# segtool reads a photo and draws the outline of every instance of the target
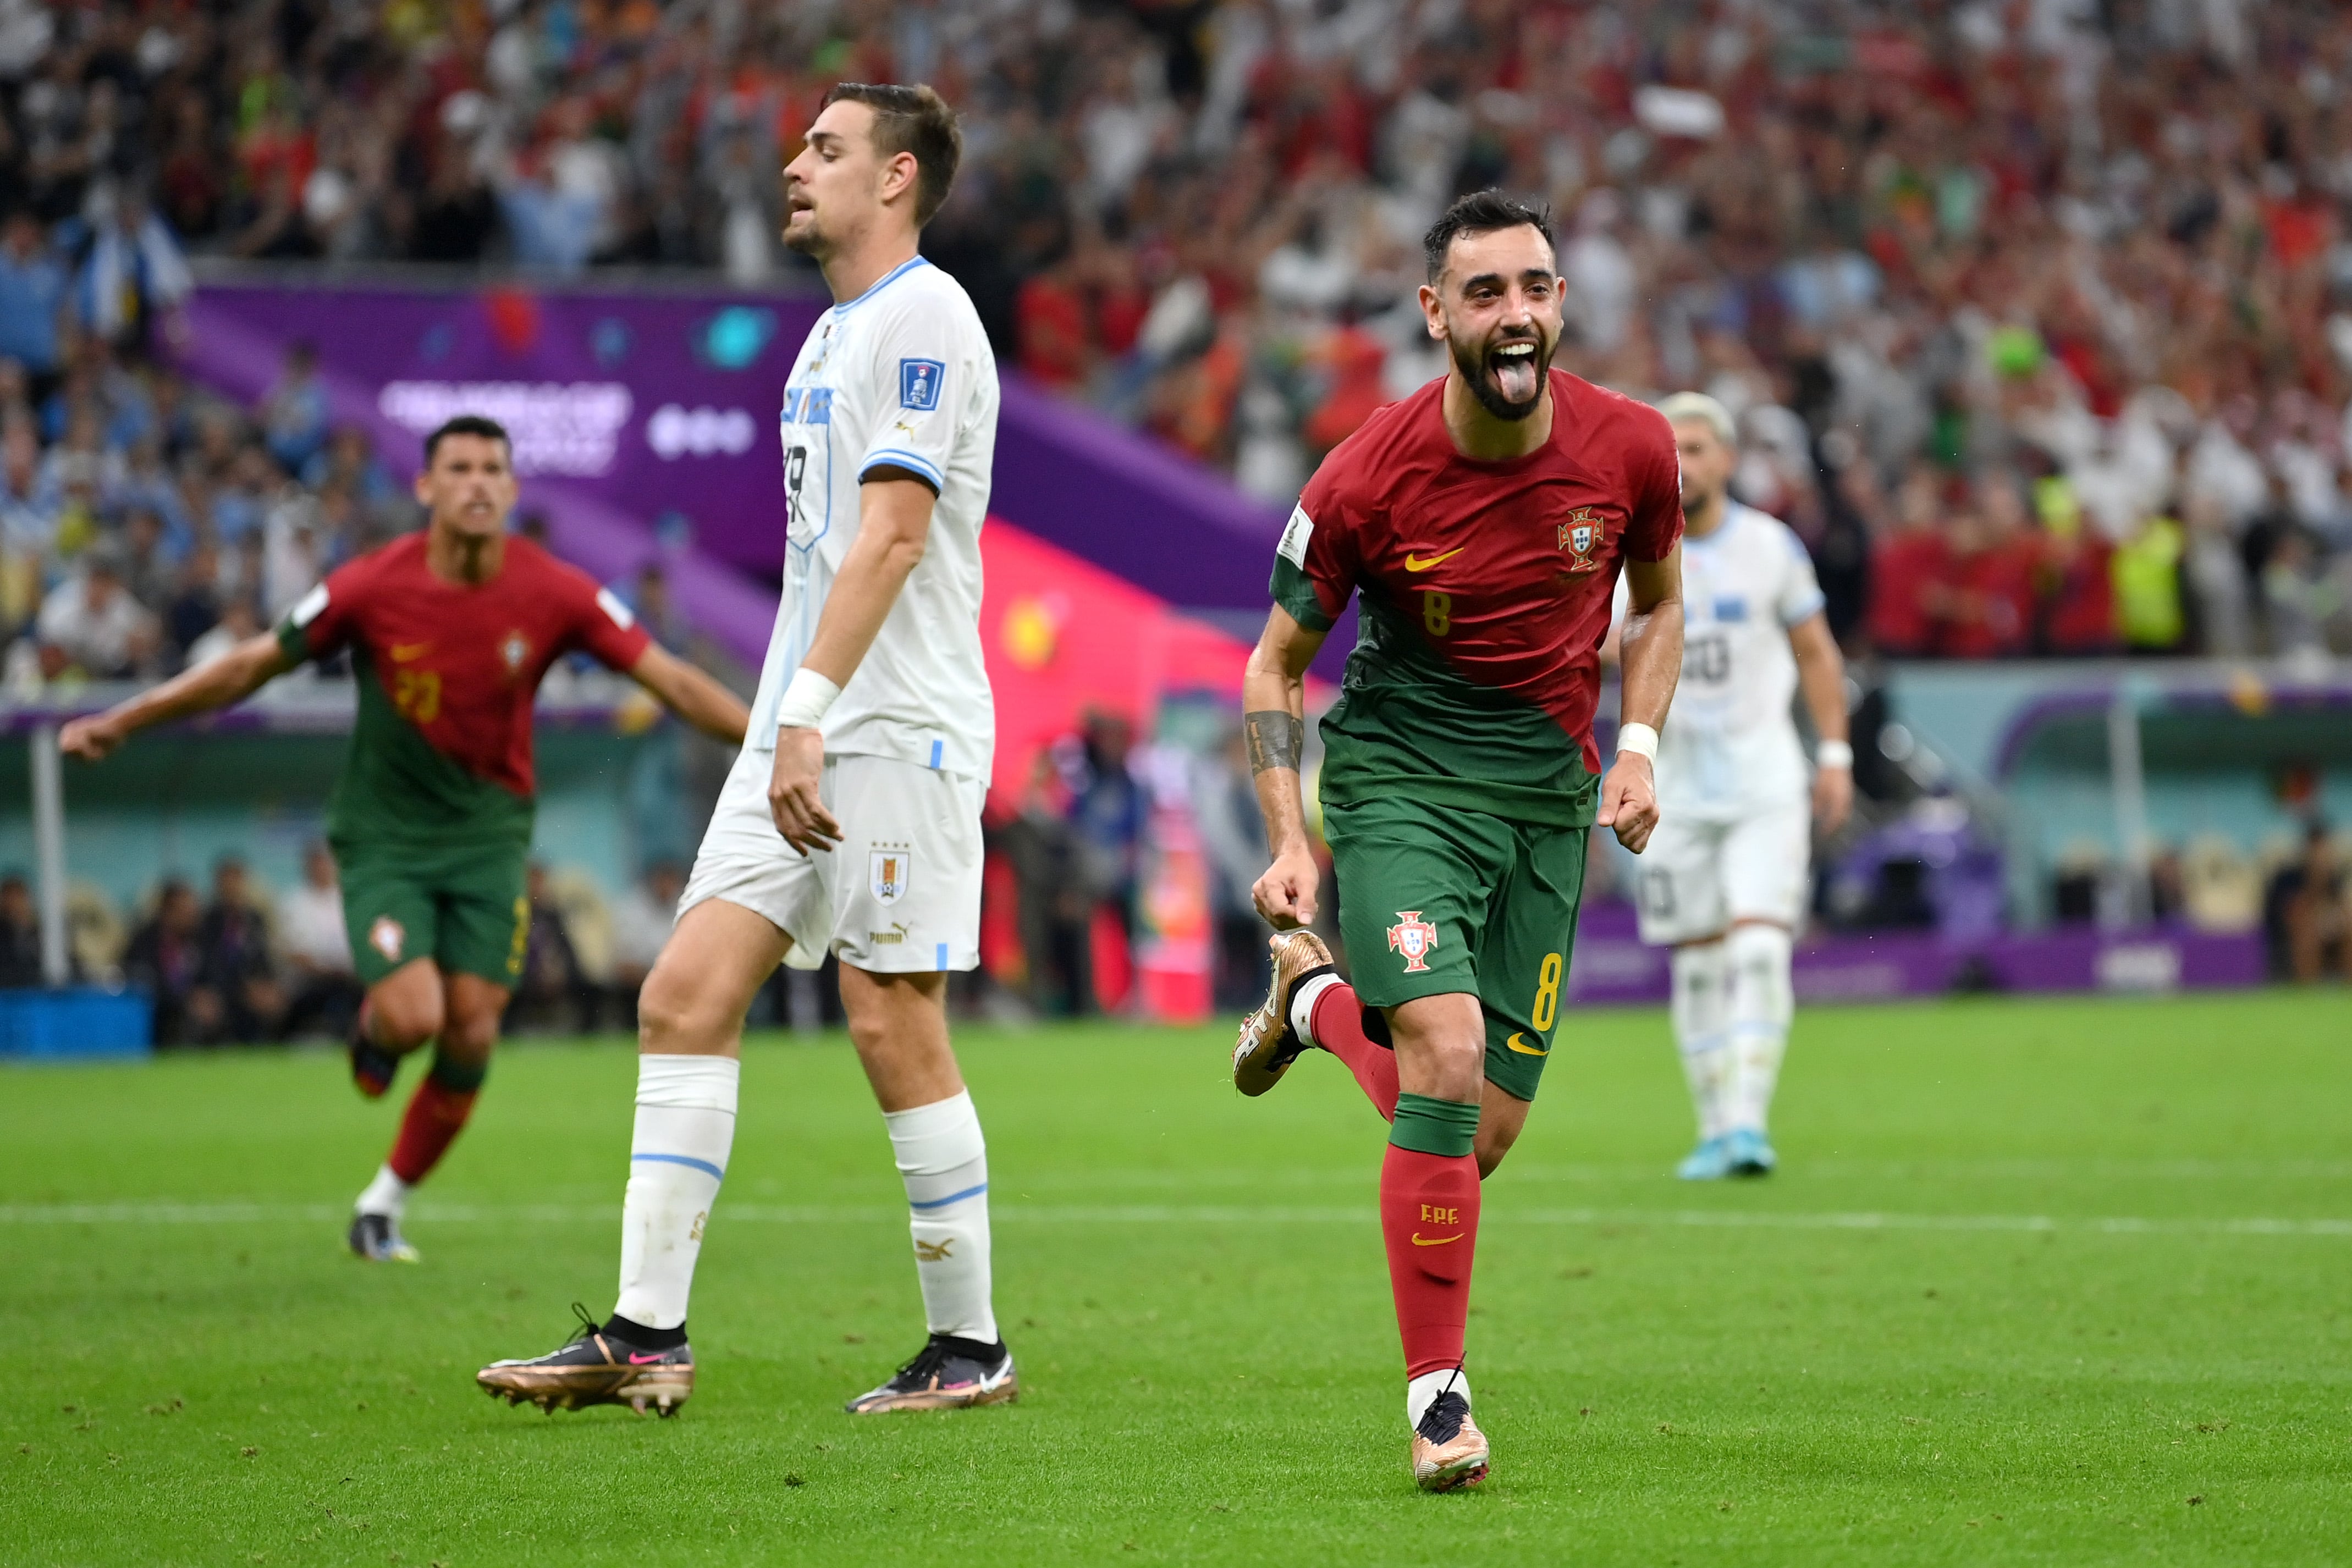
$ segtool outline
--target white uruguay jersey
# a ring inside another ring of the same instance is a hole
[[[781,696],[807,653],[833,582],[860,527],[860,486],[866,472],[892,466],[921,476],[938,491],[925,550],[860,665],[822,722],[827,753],[882,756],[984,780],[992,770],[994,713],[980,632],[982,585],[980,538],[989,497],[1000,393],[993,358],[974,308],[958,283],[918,256],[819,319],[796,358],[783,397],[780,423],[789,528],[782,598],[754,704],[747,747],[772,752]]]
[[[1781,521],[1751,507],[1727,499],[1723,523],[1704,538],[1685,532],[1683,542],[1685,661],[1661,738],[1655,767],[1661,810],[1726,821],[1806,794],[1809,770],[1791,712],[1799,678],[1788,632],[1821,610],[1825,601],[1804,547]],[[1623,615],[1626,588],[1620,580],[1617,613]]]

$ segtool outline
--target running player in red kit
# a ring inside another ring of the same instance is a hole
[[[60,738],[67,753],[95,762],[140,728],[230,706],[299,664],[351,650],[359,700],[352,743],[329,808],[329,839],[339,867],[350,947],[367,992],[349,1050],[354,1082],[371,1099],[387,1092],[402,1055],[433,1040],[434,1062],[410,1102],[388,1159],[356,1205],[348,1243],[364,1260],[415,1261],[399,1227],[406,1197],[453,1143],[470,1113],[524,948],[529,915],[523,883],[535,812],[531,716],[539,683],[554,662],[577,649],[627,674],[681,717],[730,744],[740,744],[749,717],[744,705],[708,675],[655,645],[620,601],[583,572],[504,528],[519,494],[507,433],[489,419],[461,415],[428,436],[415,494],[429,513],[426,528],[341,567],[298,603],[280,626],[100,715],[69,723]]]
[[[1486,1476],[1489,1445],[1471,1417],[1464,1340],[1482,1180],[1519,1134],[1559,1025],[1591,827],[1604,825],[1638,854],[1658,821],[1651,762],[1681,665],[1680,491],[1675,439],[1666,420],[1645,405],[1549,368],[1561,333],[1560,287],[1547,214],[1488,191],[1458,200],[1425,236],[1427,329],[1451,351],[1447,375],[1375,414],[1321,464],[1284,531],[1272,577],[1274,610],[1244,676],[1245,723],[1274,862],[1253,890],[1257,908],[1276,928],[1273,992],[1242,1028],[1233,1070],[1244,1094],[1264,1094],[1310,1045],[1339,1056],[1391,1126],[1379,1202],[1406,1367],[1412,1469],[1425,1490],[1452,1490]],[[1352,594],[1361,600],[1360,630],[1338,702],[1320,722],[1327,750],[1319,786],[1353,987],[1337,977],[1328,948],[1310,932],[1319,876],[1307,842],[1299,778],[1305,672]],[[1602,643],[1621,570],[1629,586],[1619,751],[1604,779],[1593,737]]]

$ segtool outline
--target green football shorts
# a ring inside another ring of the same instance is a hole
[[[1355,991],[1365,1005],[1385,1009],[1425,996],[1465,992],[1479,997],[1486,1021],[1486,1078],[1517,1099],[1533,1100],[1560,1015],[1585,871],[1589,830],[1519,823],[1486,814],[1397,800],[1382,800],[1343,807],[1326,805],[1324,827],[1335,860],[1340,925]]]
[[[339,840],[331,842],[340,872],[347,933],[358,977],[369,987],[415,958],[431,957],[445,972],[471,974],[502,987],[512,987],[521,969],[530,919],[526,888],[527,842],[435,845]]]

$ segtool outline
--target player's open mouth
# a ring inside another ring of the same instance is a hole
[[[1537,343],[1522,340],[1506,343],[1491,350],[1488,356],[1488,374],[1505,401],[1514,405],[1535,402],[1539,383]]]

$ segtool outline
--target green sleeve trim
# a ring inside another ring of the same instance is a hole
[[[1275,603],[1286,612],[1303,627],[1313,632],[1328,632],[1335,623],[1334,618],[1324,612],[1313,583],[1303,571],[1286,556],[1276,556],[1270,583],[1270,592]]]
[[[1399,1147],[1442,1157],[1455,1157],[1472,1154],[1481,1114],[1479,1104],[1445,1101],[1407,1092],[1399,1095],[1390,1142]]]
[[[278,624],[274,632],[280,649],[287,658],[298,665],[309,662],[312,656],[308,643],[306,631],[289,618]]]

